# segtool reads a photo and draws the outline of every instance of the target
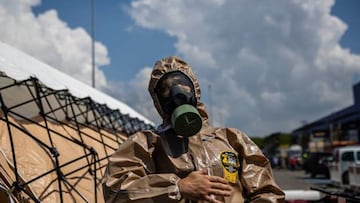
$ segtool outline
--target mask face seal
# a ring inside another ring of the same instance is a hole
[[[187,76],[180,72],[176,71],[167,74],[161,78],[155,90],[161,106],[166,114],[171,115],[171,119],[172,125],[176,133],[182,136],[187,137],[197,134],[200,130],[202,126],[202,120],[200,115],[196,108],[197,101],[193,84]]]

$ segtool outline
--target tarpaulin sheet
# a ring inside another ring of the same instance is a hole
[[[41,127],[45,126],[44,121],[39,118],[37,124],[23,121],[21,122],[16,120],[11,117],[8,117],[11,124],[9,133],[6,122],[0,122],[0,159],[1,165],[0,172],[1,182],[5,187],[9,189],[15,181],[15,171],[13,167],[13,153],[10,139],[13,139],[13,148],[15,153],[17,165],[17,171],[23,180],[20,182],[26,182],[45,174],[44,176],[32,182],[28,186],[29,192],[33,193],[42,202],[46,202],[53,203],[60,202],[57,169],[53,156],[48,149],[22,131],[17,128],[19,128],[34,136],[45,144],[50,146],[52,141],[59,154],[59,160],[60,166],[75,160],[73,163],[60,167],[61,172],[67,181],[62,181],[63,198],[63,202],[95,202],[94,197],[94,188],[97,187],[98,197],[97,202],[103,202],[101,184],[101,178],[104,172],[107,161],[104,157],[113,153],[120,143],[112,139],[113,135],[105,131],[98,132],[89,128],[82,128],[79,132],[67,126],[61,125],[51,122],[47,123],[48,129]],[[76,140],[96,150],[99,161],[94,162],[91,156],[77,160],[76,159],[89,152],[77,143],[71,141]],[[97,179],[95,187],[94,177],[89,171],[89,164],[96,163],[97,171]],[[49,129],[64,136],[50,135],[48,135],[48,130]],[[123,141],[127,138],[123,135],[118,135]],[[21,194],[22,197],[29,200],[25,194]]]

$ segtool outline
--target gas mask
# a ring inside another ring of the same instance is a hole
[[[202,120],[200,115],[196,107],[197,102],[194,89],[193,84],[189,78],[185,75],[179,71],[175,71],[167,74],[161,78],[156,88],[156,93],[162,108],[166,114],[171,115],[171,120],[172,126],[175,132],[179,135],[185,137],[189,137],[194,135],[198,133],[202,126]]]

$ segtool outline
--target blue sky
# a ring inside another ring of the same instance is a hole
[[[174,54],[175,50],[173,46],[175,40],[171,37],[159,31],[145,29],[134,25],[134,22],[127,13],[124,7],[128,6],[131,1],[108,0],[104,1],[94,0],[95,14],[95,38],[106,45],[109,51],[109,56],[111,59],[111,64],[102,68],[108,78],[112,80],[120,80],[125,81],[133,78],[138,70],[138,67],[142,67],[152,65],[156,60],[168,55]],[[56,9],[60,19],[64,20],[71,28],[81,27],[85,28],[90,35],[91,31],[91,0],[86,2],[81,0],[73,1],[63,1],[43,0],[41,5],[34,7],[34,12],[38,14],[51,9]]]
[[[360,30],[360,1],[356,0],[341,1],[337,0],[332,10],[332,13],[337,16],[345,22],[349,27],[347,31],[345,33],[340,42],[342,46],[351,49],[352,52],[356,53],[360,53],[360,44],[358,40],[359,40]]]
[[[147,86],[149,74],[155,61],[169,55],[178,55],[187,61],[193,68],[199,79],[202,90],[202,97],[212,115],[211,121],[214,125],[218,125],[238,128],[251,135],[261,136],[279,131],[288,132],[300,126],[303,121],[309,122],[353,104],[351,85],[359,79],[360,71],[360,11],[360,1],[356,0],[337,1],[331,0],[276,0],[264,1],[234,0],[129,0],[123,1],[109,0],[105,1],[95,0],[96,76],[96,88],[101,90],[126,103],[156,123],[160,121],[147,93]],[[0,40],[18,48],[29,54],[86,83],[91,84],[90,20],[91,1],[69,0],[56,1],[52,0],[0,0],[0,25],[3,29],[0,33]]]
[[[111,64],[102,68],[110,80],[128,80],[136,74],[137,68],[133,67],[143,67],[153,63],[157,59],[176,53],[174,46],[175,39],[159,31],[146,29],[134,25],[134,22],[123,7],[129,6],[130,0],[121,1],[115,0],[105,0],[107,1],[94,0],[95,16],[95,38],[103,43],[107,46],[111,60]],[[33,8],[36,15],[50,9],[54,9],[58,11],[59,18],[65,21],[71,28],[81,27],[85,28],[91,34],[91,0],[86,3],[80,0],[73,1],[69,0],[56,1],[52,0],[43,0],[41,4]],[[342,19],[349,27],[340,42],[342,46],[350,49],[355,53],[360,53],[360,42],[358,42],[360,31],[360,1],[356,0],[349,0],[341,1],[337,0],[332,9],[332,13]],[[131,28],[131,31],[126,31]]]

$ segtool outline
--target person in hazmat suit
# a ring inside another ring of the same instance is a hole
[[[104,198],[107,203],[142,202],[151,203],[151,202],[164,203],[178,202],[189,203],[211,202],[218,203],[223,202],[227,203],[256,202],[285,202],[283,192],[275,182],[269,161],[247,135],[237,129],[229,128],[213,127],[209,125],[208,116],[204,104],[200,99],[200,89],[198,81],[189,65],[178,57],[172,56],[163,59],[156,62],[152,71],[148,88],[155,106],[163,121],[156,131],[144,131],[138,132],[129,137],[109,159],[104,178],[103,185]]]

